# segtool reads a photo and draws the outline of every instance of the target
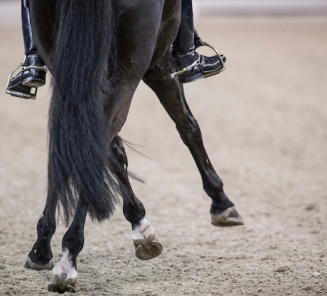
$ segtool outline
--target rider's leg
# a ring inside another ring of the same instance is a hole
[[[174,60],[177,70],[180,70],[193,64],[198,61],[198,65],[196,65],[189,70],[178,76],[181,83],[188,83],[202,78],[211,76],[219,73],[223,67],[223,66],[218,56],[208,57],[199,54],[194,50],[198,47],[204,45],[202,41],[194,28],[192,4],[192,0],[182,0],[181,23],[178,34],[173,44],[173,52]],[[225,62],[225,57],[222,58]]]
[[[45,65],[38,53],[36,46],[34,42],[32,33],[30,17],[29,8],[22,3],[22,27],[24,40],[25,52],[25,56],[24,66],[27,67],[33,66],[42,67]],[[39,87],[45,85],[45,70],[32,69],[24,71],[24,76],[22,84],[33,87]]]
[[[36,88],[45,85],[46,70],[41,68],[45,65],[38,53],[33,38],[30,19],[30,15],[28,5],[28,1],[22,0],[21,7],[22,11],[22,27],[24,43],[25,51],[25,58],[23,64],[23,70],[10,80],[8,87],[8,90],[20,92],[25,93],[29,93],[32,87]]]

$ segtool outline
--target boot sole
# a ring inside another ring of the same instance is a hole
[[[37,88],[42,86],[45,85],[45,80],[41,79],[37,79],[32,77],[29,77],[27,78],[22,81],[22,85],[29,87],[32,87]]]

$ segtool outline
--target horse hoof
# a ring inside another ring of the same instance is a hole
[[[65,273],[60,274],[62,275],[53,275],[53,282],[48,285],[48,291],[53,292],[62,293],[66,292],[75,293],[77,292],[76,287],[77,282],[77,278],[68,278],[67,280],[67,274]]]
[[[30,258],[28,258],[25,264],[25,267],[28,268],[36,270],[50,270],[52,269],[54,265],[52,260],[50,260],[50,262],[44,265],[37,264],[33,262],[32,262]]]
[[[144,239],[140,239],[134,240],[135,252],[136,257],[141,260],[148,260],[154,258],[158,256],[162,253],[163,247],[159,242],[156,236],[152,235]]]
[[[217,215],[211,214],[211,224],[215,226],[222,227],[228,227],[233,226],[244,225],[244,222],[242,218],[238,213],[235,207],[230,207],[222,213]]]

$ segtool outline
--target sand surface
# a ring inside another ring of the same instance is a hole
[[[135,258],[130,232],[130,224],[124,219],[120,206],[109,221],[100,224],[87,221],[85,246],[78,258],[79,283],[77,295],[327,295],[327,58],[327,18],[238,18],[208,19],[198,18],[196,26],[203,39],[214,45],[228,57],[227,70],[220,75],[184,86],[188,102],[200,125],[208,154],[218,173],[224,181],[226,193],[236,205],[246,224],[235,228],[216,228],[210,224],[210,200],[203,191],[200,177],[192,158],[180,139],[172,122],[152,92],[142,83],[137,90],[128,119],[121,136],[132,143],[145,157],[128,149],[130,169],[144,180],[144,184],[132,180],[133,188],[146,207],[148,220],[153,224],[164,248],[163,255],[146,263]],[[36,101],[26,101],[3,94],[7,78],[12,68],[24,58],[21,31],[18,20],[0,27],[0,234],[0,295],[54,295],[46,290],[50,272],[29,270],[23,267],[27,256],[36,238],[36,224],[44,206],[46,193],[47,140],[46,127],[50,90],[47,86],[40,89]],[[52,242],[54,259],[58,260],[61,250],[61,239],[66,229],[60,221]]]

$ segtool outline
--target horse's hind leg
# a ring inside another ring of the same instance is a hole
[[[77,207],[75,215],[73,220],[69,228],[65,234],[62,241],[62,255],[59,261],[55,265],[51,273],[53,282],[47,287],[49,291],[57,292],[61,293],[65,291],[76,292],[76,286],[78,273],[77,272],[76,260],[78,255],[82,249],[84,245],[84,228],[86,217],[88,210],[88,206],[81,198]]]
[[[146,84],[155,92],[166,110],[175,123],[178,131],[183,141],[189,149],[196,163],[201,175],[205,192],[211,197],[212,203],[210,211],[213,225],[218,226],[231,226],[244,224],[242,219],[236,210],[234,205],[225,194],[223,188],[223,183],[215,171],[210,161],[204,148],[200,129],[196,120],[192,114],[187,104],[185,99],[182,85],[175,79],[170,79],[170,73],[174,72],[173,63],[169,52],[160,61],[160,62],[147,72],[143,79]]]
[[[52,199],[48,198],[46,204],[45,208],[38,222],[37,227],[37,240],[29,254],[26,262],[25,267],[38,270],[47,269],[52,269],[53,265],[51,247],[51,239],[56,229],[56,224],[55,215],[57,204],[57,199]]]
[[[132,237],[134,244],[136,257],[142,260],[146,260],[151,259],[161,254],[163,248],[155,234],[154,227],[147,221],[145,209],[142,203],[135,195],[129,182],[127,169],[128,165],[127,157],[125,151],[122,140],[118,135],[112,140],[112,149],[116,157],[117,161],[114,165],[116,175],[120,186],[123,199],[123,211],[125,218],[132,224]]]

